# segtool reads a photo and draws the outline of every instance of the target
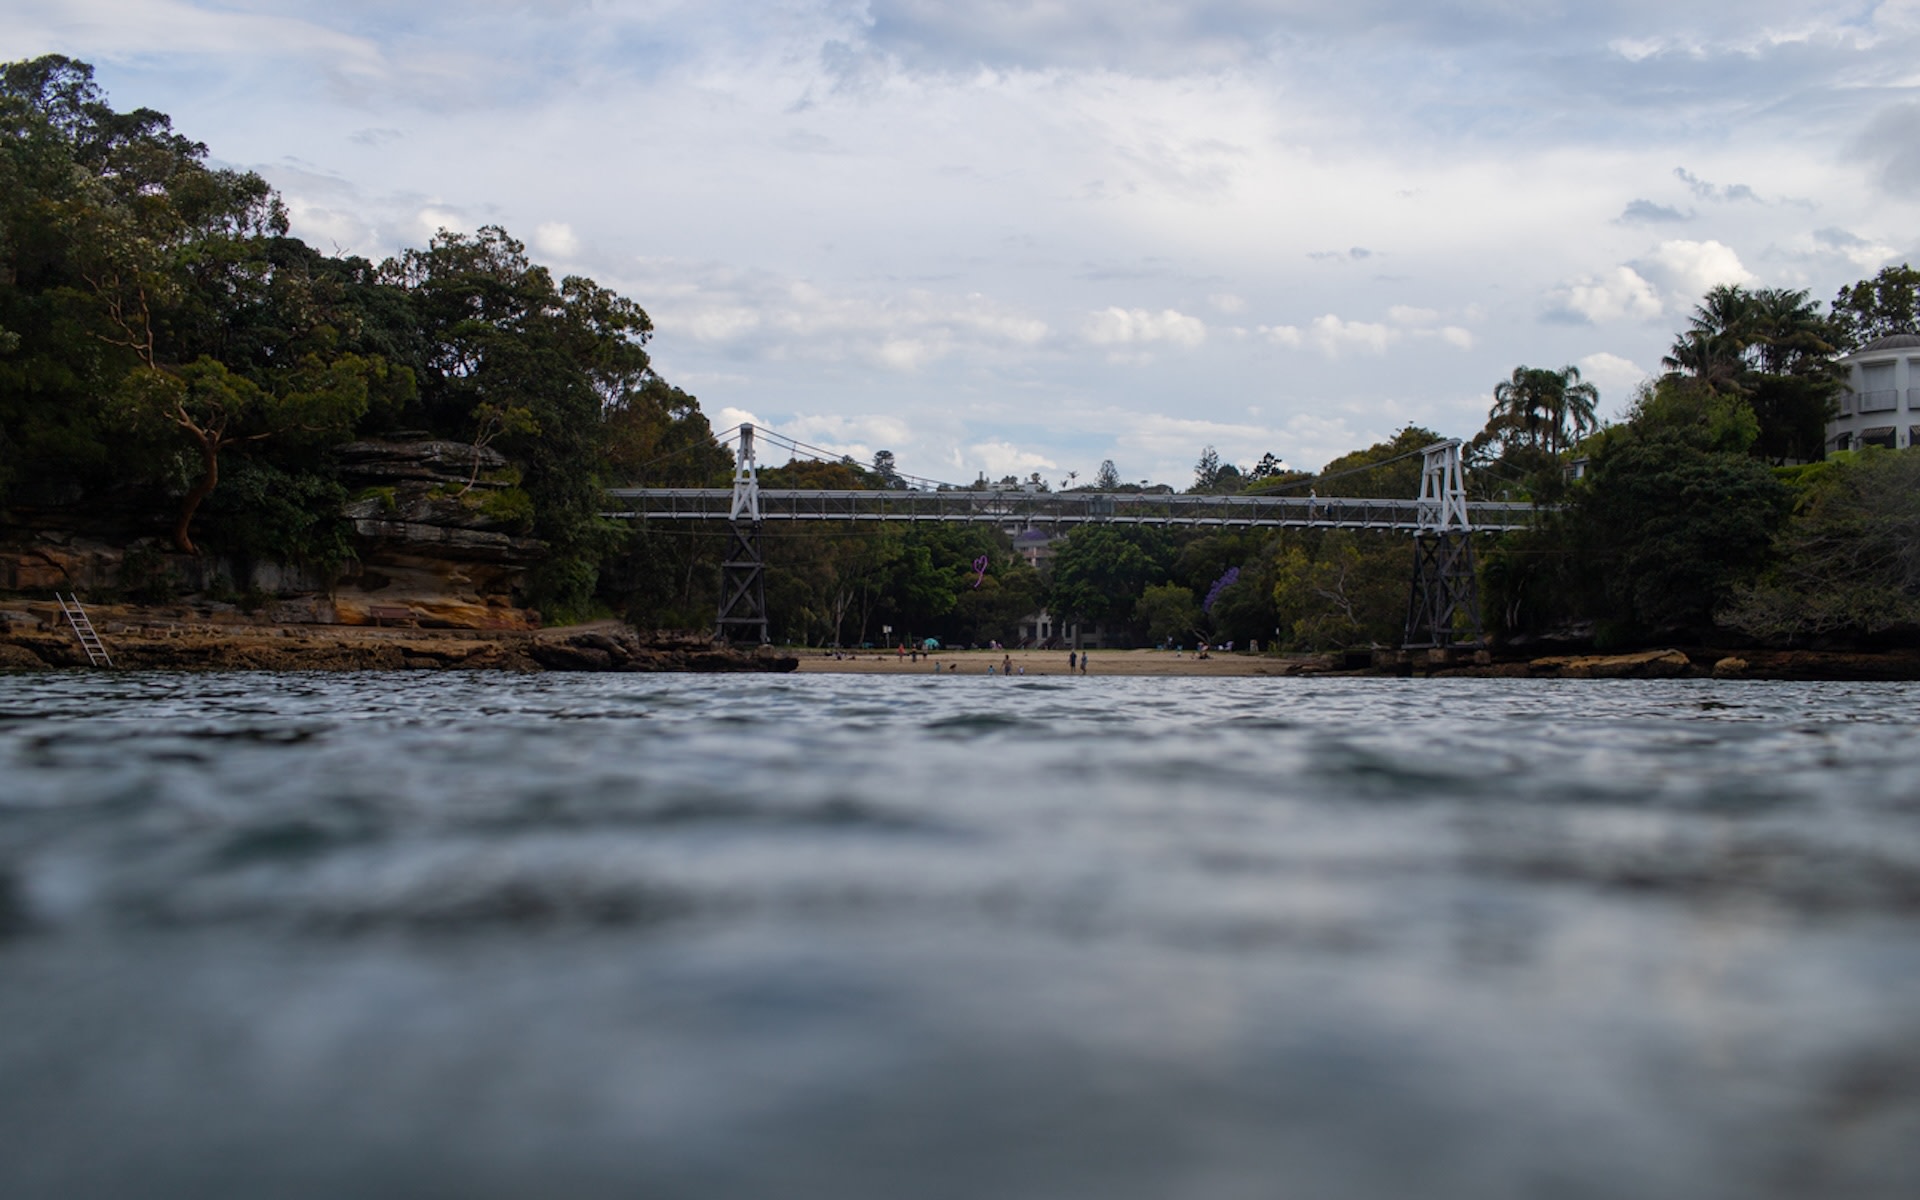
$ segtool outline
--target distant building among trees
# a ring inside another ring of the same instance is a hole
[[[1874,446],[1892,449],[1920,445],[1920,334],[1906,332],[1881,336],[1837,361],[1846,373],[1837,412],[1827,424],[1827,448],[1838,451]]]

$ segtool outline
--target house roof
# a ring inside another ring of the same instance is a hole
[[[1854,352],[1856,355],[1888,350],[1920,347],[1920,334],[1912,333],[1897,333],[1876,339]]]

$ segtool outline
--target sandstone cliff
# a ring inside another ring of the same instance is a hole
[[[513,468],[498,452],[458,442],[406,438],[353,443],[336,449],[339,474],[352,496],[341,514],[351,525],[354,558],[334,572],[266,560],[178,554],[134,513],[106,514],[66,507],[14,513],[0,531],[0,592],[45,597],[58,590],[91,598],[152,593],[200,598],[202,609],[219,607],[217,600],[246,596],[257,615],[270,622],[511,630],[538,627],[538,614],[515,605],[514,594],[526,568],[546,555],[546,544],[525,534],[532,511]]]

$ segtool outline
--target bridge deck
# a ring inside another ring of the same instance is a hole
[[[758,494],[763,521],[924,521],[1062,527],[1096,523],[1131,525],[1245,527],[1312,527],[1414,531],[1422,528],[1421,500],[1320,498],[1237,495],[1220,496],[1155,493],[1044,493],[1013,490],[859,491],[761,489]],[[733,501],[732,489],[670,489],[616,488],[605,493],[619,505],[602,514],[613,519],[729,520]],[[1527,528],[1537,511],[1530,504],[1475,502],[1466,505],[1473,530],[1497,531]]]

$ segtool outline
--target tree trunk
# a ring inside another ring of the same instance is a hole
[[[203,473],[201,479],[184,497],[173,535],[173,539],[177,549],[184,554],[198,556],[199,552],[189,537],[189,527],[198,507],[217,485],[219,441],[213,436],[202,435],[195,438],[201,453]]]

